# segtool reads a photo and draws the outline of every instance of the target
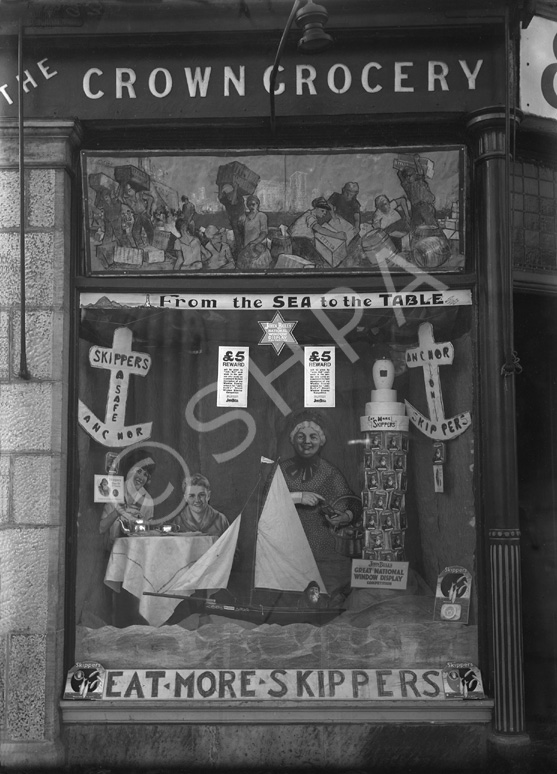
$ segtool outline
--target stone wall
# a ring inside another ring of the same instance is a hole
[[[58,700],[63,686],[64,586],[68,390],[70,233],[72,146],[77,137],[73,123],[34,122],[26,125],[24,190],[25,202],[26,343],[29,380],[20,378],[20,230],[18,144],[17,125],[0,124],[0,684],[0,758],[7,767],[23,765],[42,767],[59,763],[62,755],[59,740]]]

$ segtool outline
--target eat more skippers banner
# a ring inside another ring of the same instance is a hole
[[[343,700],[439,700],[454,698],[485,698],[480,670],[471,663],[448,663],[444,668],[352,669],[171,669],[106,670],[98,663],[78,663],[68,673],[63,699],[152,700],[306,700],[310,699]]]

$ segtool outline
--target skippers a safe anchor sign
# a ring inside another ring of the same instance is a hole
[[[445,441],[456,437],[464,432],[471,424],[471,417],[469,412],[464,412],[449,418],[445,417],[439,370],[439,366],[452,364],[454,356],[454,348],[451,342],[435,342],[433,334],[433,326],[429,323],[423,323],[419,329],[419,347],[406,351],[406,364],[408,368],[423,368],[427,402],[430,415],[429,419],[422,414],[407,401],[405,401],[410,421],[425,435],[437,441]]]
[[[78,421],[82,428],[99,443],[111,447],[124,447],[141,440],[150,439],[152,422],[125,426],[125,418],[127,398],[130,376],[146,376],[151,366],[151,358],[147,353],[132,351],[132,331],[127,327],[115,329],[112,348],[96,346],[91,347],[89,353],[89,362],[92,367],[110,370],[110,377],[105,418],[103,422],[80,400],[78,404]]]

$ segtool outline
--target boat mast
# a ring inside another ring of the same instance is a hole
[[[280,456],[273,464],[264,484],[263,488],[259,490],[256,512],[256,517],[253,521],[253,528],[254,550],[251,557],[251,578],[249,596],[249,603],[253,605],[253,595],[255,587],[256,562],[257,556],[257,539],[259,520],[267,499],[271,484],[280,461]],[[260,473],[259,481],[262,479]]]

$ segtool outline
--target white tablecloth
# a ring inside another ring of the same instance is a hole
[[[104,580],[105,584],[117,592],[124,588],[140,600],[139,611],[149,624],[156,627],[162,625],[171,615],[181,600],[161,597],[143,596],[144,591],[157,592],[170,582],[177,573],[191,565],[208,550],[216,539],[214,536],[199,535],[193,536],[181,535],[179,536],[136,536],[116,539],[111,552]]]

